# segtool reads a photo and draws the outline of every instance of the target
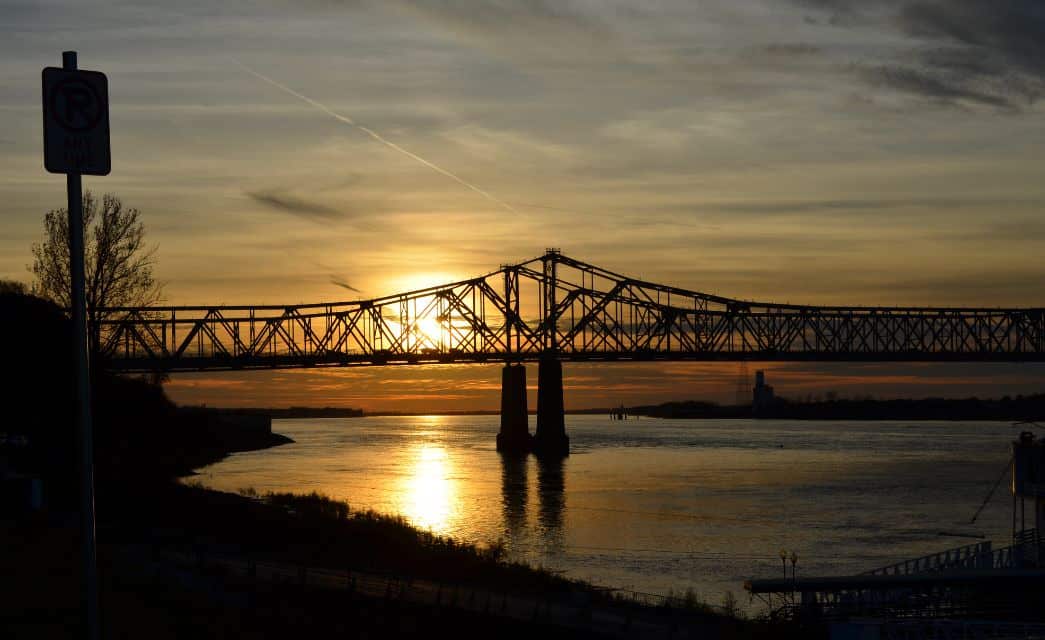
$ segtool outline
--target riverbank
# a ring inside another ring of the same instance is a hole
[[[108,637],[305,638],[334,635],[349,637],[405,637],[420,633],[461,637],[618,637],[625,625],[645,625],[662,636],[676,626],[675,637],[688,637],[699,629],[700,637],[762,637],[766,628],[716,612],[691,596],[654,604],[624,601],[592,585],[524,564],[505,562],[500,544],[468,545],[408,525],[402,518],[352,509],[347,504],[316,495],[258,494],[246,488],[240,494],[206,489],[190,478],[179,480],[169,474],[176,466],[165,464],[133,482],[114,482],[111,472],[99,483],[97,504],[99,566],[103,628]],[[76,515],[44,511],[24,520],[0,522],[0,543],[21,553],[7,554],[0,568],[10,589],[5,589],[5,613],[0,614],[0,636],[16,638],[66,638],[80,623]],[[208,447],[195,449],[193,461],[218,460],[236,451],[270,448],[290,439],[255,429],[221,429],[229,422],[189,412],[190,432],[209,432]],[[226,570],[229,562],[238,567],[283,567],[283,578],[265,580]],[[307,578],[320,573],[338,576],[335,589],[319,588]],[[354,586],[376,576],[389,586],[367,592]],[[498,597],[504,610],[490,610]],[[593,616],[600,623],[593,626],[583,621]]]
[[[741,638],[766,637],[767,628],[714,612],[689,597],[653,604],[623,601],[585,583],[520,564],[505,563],[496,544],[484,548],[459,543],[409,526],[400,518],[350,510],[347,505],[313,495],[239,495],[203,489],[188,482],[154,486],[149,497],[134,491],[99,493],[98,560],[103,633],[105,637],[196,638],[240,638],[413,637],[420,632],[438,637],[579,638],[663,636]],[[4,609],[0,616],[0,635],[6,638],[64,638],[77,633],[81,619],[76,525],[57,514],[39,514],[26,520],[0,522],[0,544],[20,551],[0,559],[4,582]]]
[[[255,415],[243,416],[221,411],[185,409],[174,414],[181,418],[191,454],[182,454],[180,463],[157,466],[159,472],[130,485],[103,480],[98,489],[98,528],[143,544],[195,548],[201,545],[234,551],[247,557],[320,566],[347,567],[487,585],[506,581],[520,588],[559,591],[588,587],[524,565],[500,563],[500,552],[495,543],[487,549],[465,544],[412,527],[399,517],[371,512],[353,512],[348,504],[317,495],[272,494],[260,497],[248,487],[239,494],[210,490],[192,481],[178,481],[194,474],[193,469],[215,463],[236,452],[262,450],[293,442],[290,438],[271,432],[270,421]]]
[[[190,441],[190,445],[178,453],[178,461],[170,468],[175,476],[193,475],[196,469],[219,462],[234,453],[261,450],[293,443],[291,438],[272,431],[272,416],[266,413],[186,407],[178,407],[173,420],[182,426],[180,430]]]

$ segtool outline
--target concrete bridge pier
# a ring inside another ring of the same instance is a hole
[[[525,365],[508,363],[502,368],[502,387],[500,431],[497,436],[496,447],[498,451],[508,453],[528,453],[532,447],[532,437],[528,430],[528,416]]]
[[[532,449],[538,456],[549,457],[561,457],[569,455],[569,439],[565,431],[562,364],[557,358],[543,358],[539,361],[538,376],[538,401],[537,426]]]

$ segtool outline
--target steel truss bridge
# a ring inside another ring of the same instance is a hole
[[[1045,360],[1045,308],[912,308],[809,306],[743,301],[633,279],[549,250],[543,255],[472,279],[369,300],[284,306],[187,306],[107,309],[101,324],[101,352],[110,369],[125,371],[187,371],[377,365],[531,361],[546,357],[570,361],[597,360],[1041,361]]]

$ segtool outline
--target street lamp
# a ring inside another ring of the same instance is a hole
[[[790,559],[792,567],[792,601],[794,601],[794,593],[797,586],[796,571],[796,567],[798,556],[796,552],[792,551],[790,555]]]

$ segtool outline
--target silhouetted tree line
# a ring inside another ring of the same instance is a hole
[[[665,418],[742,418],[751,417],[751,407],[720,405],[712,402],[696,401],[673,401],[655,405],[649,405],[632,407],[627,409],[628,415],[636,415]]]
[[[996,420],[1013,421],[1045,419],[1045,394],[1006,396],[999,399],[983,399],[975,397],[960,399],[939,398],[907,399],[842,398],[833,393],[828,393],[825,399],[808,399],[799,401],[777,398],[769,405],[755,409],[749,406],[727,405],[698,401],[669,402],[657,405],[635,407],[628,409],[629,414],[668,418],[752,418],[822,420],[832,419],[843,420]]]
[[[4,419],[0,431],[19,444],[5,444],[0,455],[16,470],[43,476],[45,501],[51,508],[76,504],[78,438],[74,428],[74,387],[71,324],[62,308],[51,302],[6,286],[0,288],[0,334],[9,337],[4,349],[7,373],[3,387]],[[167,480],[224,457],[229,452],[287,442],[283,436],[223,429],[213,418],[212,412],[180,409],[169,400],[160,385],[148,379],[115,375],[98,368],[92,373],[92,398],[96,476],[101,501],[103,487],[148,486],[151,482]]]
[[[276,419],[326,418],[361,417],[365,414],[362,409],[345,407],[312,407],[294,406],[286,408],[263,408],[207,409],[204,404],[198,407],[183,406],[184,411],[189,412],[200,410],[208,411],[221,415],[254,416]]]
[[[795,402],[782,399],[758,411],[758,417],[796,419],[941,420],[1003,420],[1007,421],[1036,420],[1045,418],[1045,393],[1025,396],[1005,396],[999,399],[964,398],[882,399],[863,398],[849,399],[836,397],[822,401],[804,402]]]
[[[48,498],[66,502],[75,497],[74,486],[76,466],[73,403],[72,351],[69,323],[61,309],[45,300],[25,294],[25,290],[16,283],[5,283],[0,289],[0,334],[6,337],[3,352],[5,373],[2,385],[4,415],[0,431],[8,436],[9,441],[0,454],[17,471],[38,473],[44,476]],[[26,436],[25,446],[11,443],[17,436]]]

